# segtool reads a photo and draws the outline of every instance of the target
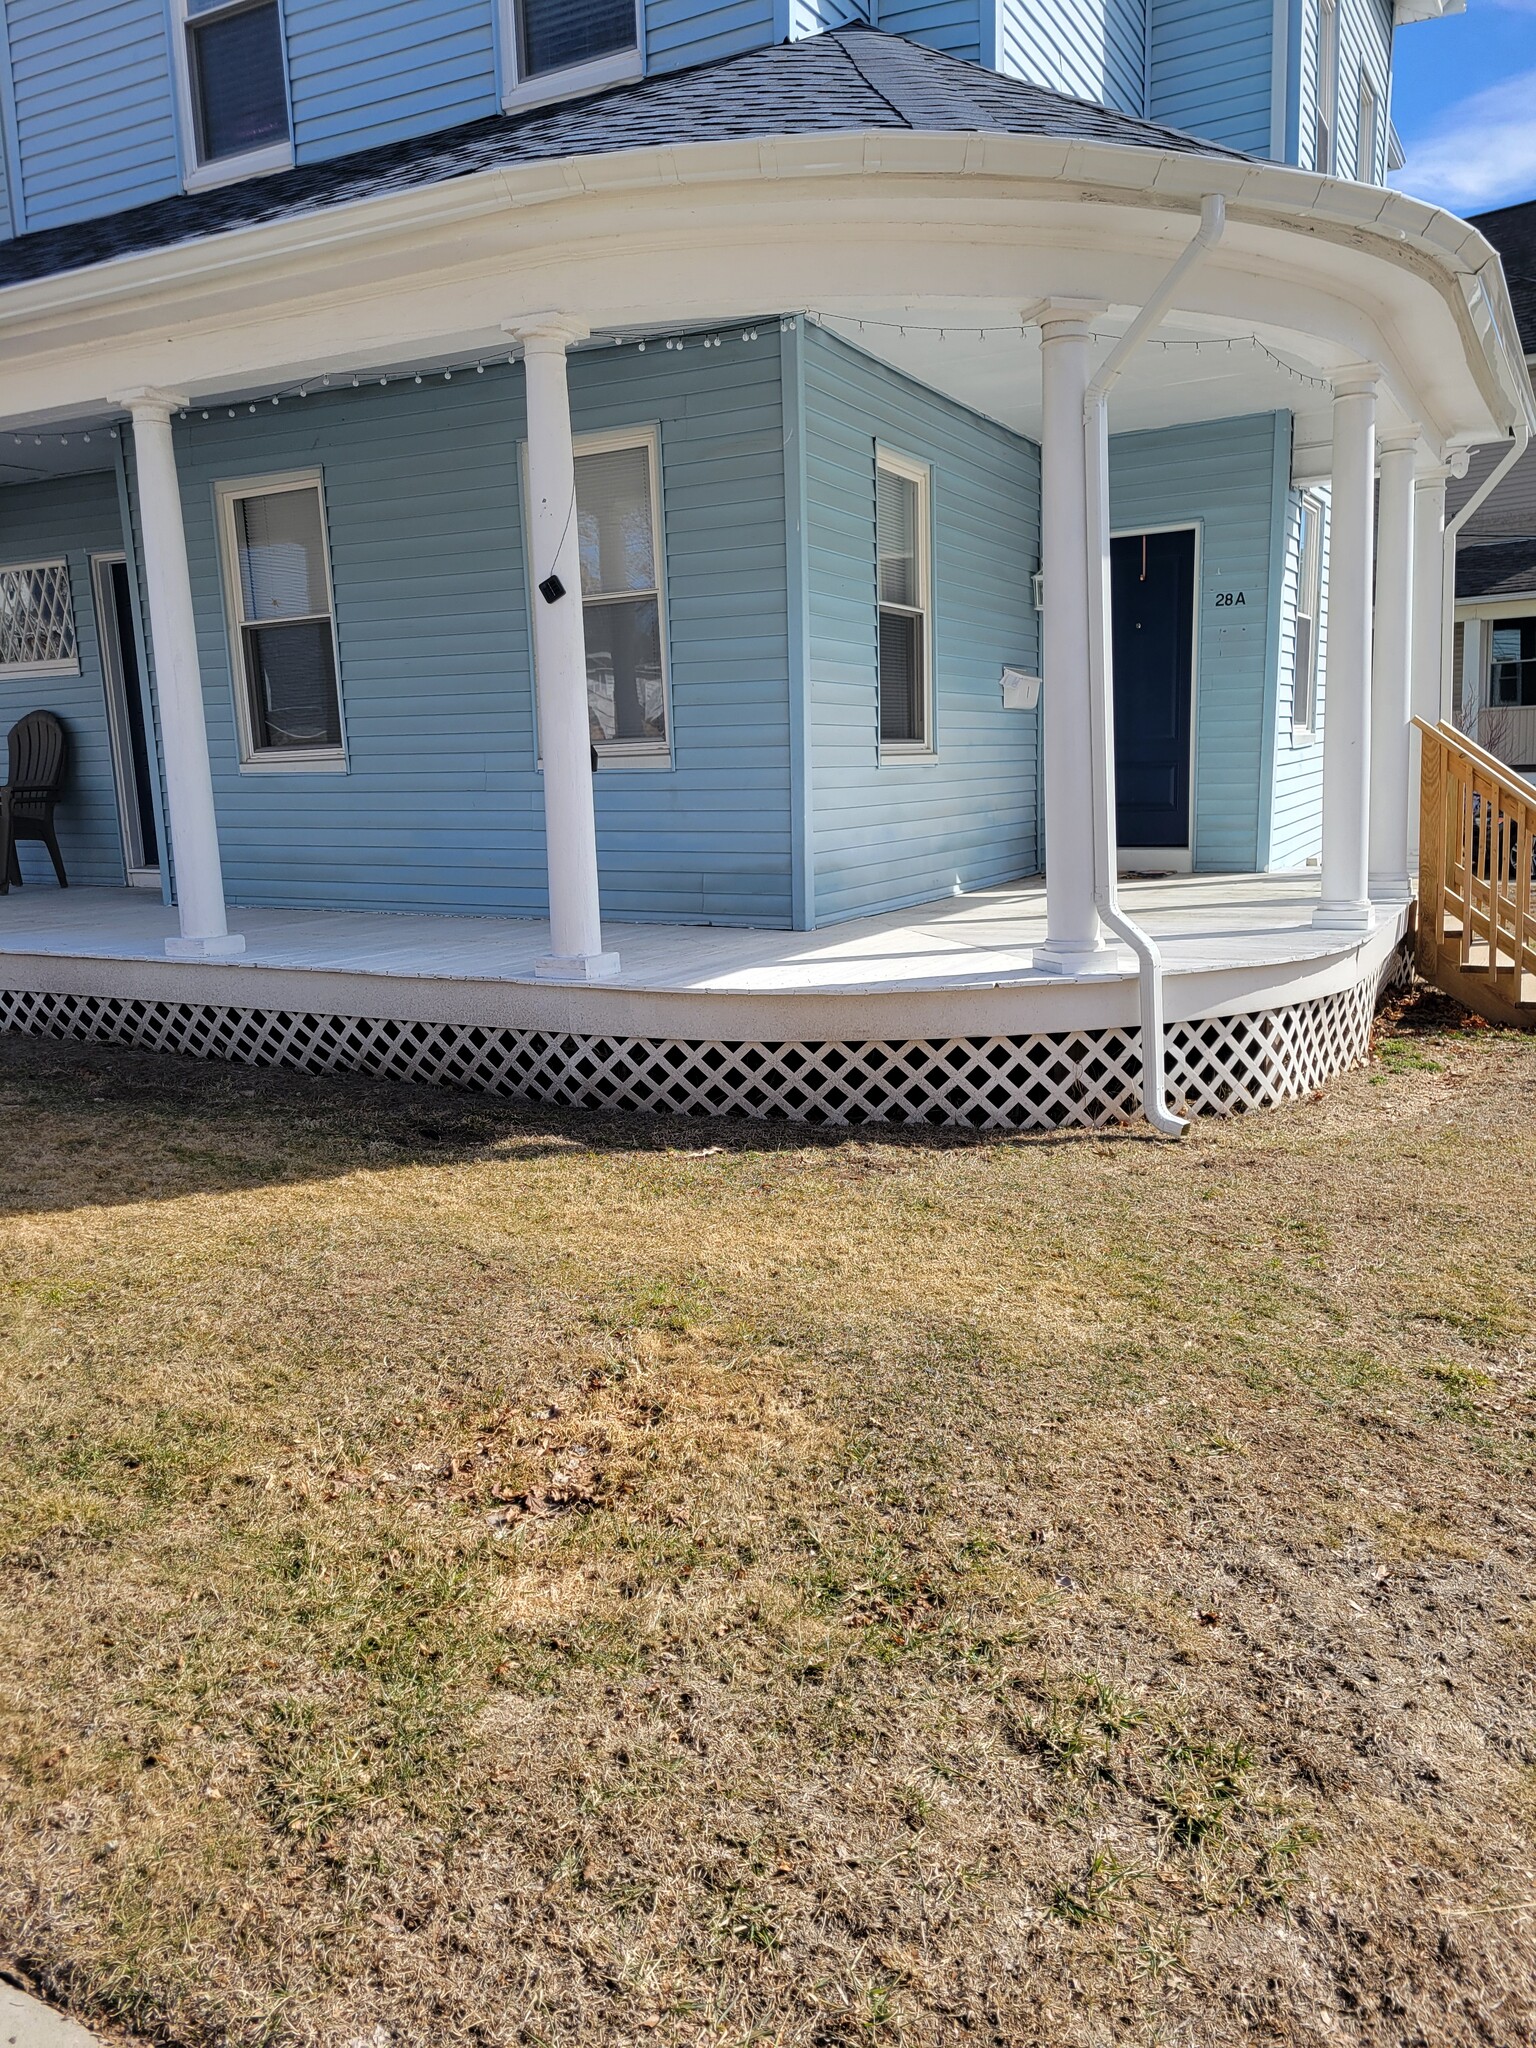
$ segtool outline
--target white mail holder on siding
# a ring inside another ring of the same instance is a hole
[[[1040,677],[1006,665],[1002,670],[1001,679],[1002,702],[1004,708],[1026,711],[1034,711],[1040,703],[1041,685]]]

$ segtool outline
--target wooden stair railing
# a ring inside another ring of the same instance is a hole
[[[1450,725],[1414,720],[1422,745],[1417,967],[1423,977],[1493,1021],[1536,1028],[1536,788]]]

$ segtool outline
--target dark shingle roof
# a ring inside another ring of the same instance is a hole
[[[1233,160],[1239,154],[1166,128],[1029,85],[878,31],[857,28],[764,48],[591,97],[518,115],[489,117],[445,131],[193,195],[178,195],[77,224],[28,234],[0,247],[0,287],[375,197],[389,195],[503,166],[649,147],[775,136],[871,130],[990,131],[1134,145]]]
[[[1536,356],[1536,199],[1471,217],[1472,224],[1493,244],[1501,256],[1524,352],[1529,356]]]
[[[1507,596],[1525,596],[1536,592],[1536,536],[1458,546],[1456,562],[1456,595],[1459,600],[1483,600]]]

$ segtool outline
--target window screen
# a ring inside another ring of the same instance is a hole
[[[526,78],[553,72],[636,46],[636,0],[518,0],[520,75]]]
[[[341,748],[340,711],[319,488],[308,486],[233,498],[231,507],[239,613],[239,638],[252,753]]]
[[[1305,495],[1301,502],[1299,545],[1300,561],[1295,640],[1295,669],[1292,722],[1297,731],[1311,731],[1315,721],[1321,593],[1322,508],[1318,500]]]
[[[660,583],[653,503],[652,444],[647,440],[576,455],[577,514],[591,737],[597,745],[655,747],[666,743],[666,691],[661,639]]]
[[[78,670],[78,660],[68,568],[64,561],[0,569],[0,670],[39,669]]]
[[[918,745],[926,743],[926,658],[925,493],[919,478],[880,465],[877,471],[878,637],[880,737],[883,744]]]
[[[229,5],[217,0],[188,0],[188,56],[199,162],[208,163],[244,155],[289,139],[288,113],[281,28],[277,0],[256,0],[256,4]]]

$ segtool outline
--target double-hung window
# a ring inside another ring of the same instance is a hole
[[[667,686],[657,437],[652,429],[577,437],[575,444],[576,505],[591,740],[601,754],[617,757],[668,752]]]
[[[249,173],[284,167],[292,161],[286,67],[280,0],[172,0],[179,18],[179,68],[193,160],[186,182],[194,187]]]
[[[219,486],[219,497],[242,762],[249,767],[294,768],[338,766],[344,759],[333,608],[321,483],[317,474],[302,474]]]
[[[1292,727],[1297,734],[1311,734],[1315,728],[1319,654],[1322,577],[1323,513],[1321,500],[1306,492],[1300,500],[1299,572],[1295,635],[1295,662],[1292,713]]]
[[[931,632],[929,594],[929,471],[927,466],[882,449],[876,463],[876,517],[879,731],[882,752],[927,751],[931,746]]]
[[[593,89],[639,76],[638,0],[501,0],[502,31],[507,53],[507,104],[515,104]]]
[[[1490,662],[1488,699],[1491,705],[1502,707],[1536,707],[1536,617],[1492,621],[1489,627]]]

